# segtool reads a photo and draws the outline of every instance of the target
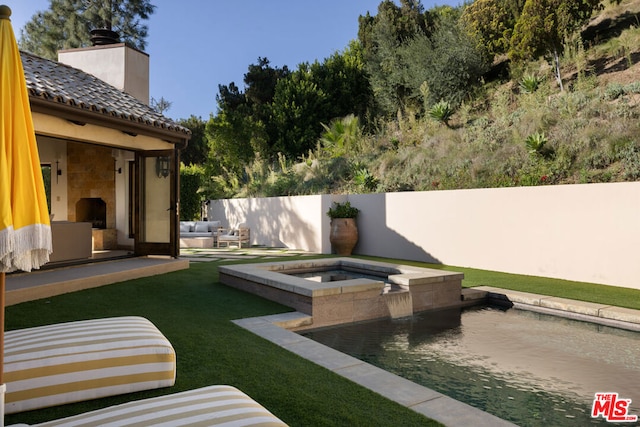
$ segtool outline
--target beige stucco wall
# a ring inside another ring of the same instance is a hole
[[[251,229],[251,243],[274,247],[284,247],[307,250],[314,252],[330,252],[330,243],[326,234],[322,231],[324,226],[328,226],[328,219],[324,213],[329,207],[325,208],[326,198],[322,196],[301,196],[297,197],[282,197],[247,199],[211,200],[208,207],[208,220],[221,220],[224,227],[236,227],[239,223],[246,222]]]
[[[134,244],[134,240],[129,237],[129,212],[130,208],[129,204],[130,192],[132,190],[129,186],[129,169],[130,163],[134,161],[135,157],[134,153],[129,151],[114,149],[112,152],[115,164],[114,170],[115,178],[115,186],[116,204],[115,208],[117,236],[117,242],[119,247],[133,248]]]
[[[43,136],[37,136],[38,151],[40,159],[40,163],[51,166],[51,214],[54,215],[53,220],[58,221],[67,221],[67,182],[68,172],[67,161],[67,142],[64,140],[48,138]],[[57,170],[60,170],[60,175],[57,175]]]
[[[640,289],[640,266],[637,247],[640,240],[640,182],[627,183],[597,184],[375,194],[343,196],[362,211],[358,220],[360,238],[355,253],[404,259],[437,262],[452,265],[621,286]],[[212,219],[226,219],[226,215],[240,215],[251,224],[253,244],[277,245],[329,253],[328,237],[329,223],[325,214],[334,196],[304,196],[300,197],[211,201]],[[281,233],[288,238],[273,239],[274,235]]]
[[[149,55],[121,43],[112,45],[96,46],[77,49],[63,50],[58,52],[58,61],[84,71],[135,97],[144,103],[149,105]]]
[[[175,146],[171,143],[160,139],[142,135],[135,136],[126,134],[119,130],[90,124],[78,125],[67,120],[41,113],[32,113],[35,131],[38,136],[45,136],[102,145],[129,150],[173,150]]]

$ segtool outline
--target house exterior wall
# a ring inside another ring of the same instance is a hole
[[[51,212],[54,221],[66,221],[68,212],[67,205],[67,141],[38,136],[37,139],[38,148],[41,164],[47,164],[51,166]],[[55,171],[60,170],[60,175]]]
[[[90,124],[78,125],[64,119],[37,112],[32,113],[35,131],[37,135],[66,139],[81,142],[86,142],[94,144],[106,145],[115,148],[120,148],[133,151],[140,150],[173,150],[175,145],[164,140],[143,135],[128,135],[119,130]]]
[[[597,184],[375,194],[340,196],[362,211],[358,217],[359,241],[355,249],[355,254],[442,263],[449,265],[604,284],[640,289],[640,265],[637,261],[637,244],[640,240],[640,182]],[[329,224],[326,213],[335,195],[262,199],[239,199],[210,201],[208,218],[225,221],[242,217],[251,225],[252,244],[277,245],[330,254],[328,242]],[[287,239],[274,239],[275,234],[287,235]]]
[[[114,171],[115,175],[116,217],[117,243],[119,248],[134,248],[134,239],[129,236],[129,212],[131,208],[129,203],[131,188],[129,187],[130,173],[129,166],[135,159],[135,154],[129,151],[114,149],[112,152],[115,164]]]

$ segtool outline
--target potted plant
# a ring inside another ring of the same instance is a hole
[[[339,255],[350,255],[358,240],[358,232],[356,219],[360,209],[351,206],[350,202],[341,203],[334,202],[333,207],[326,213],[331,219],[330,241],[334,252]]]

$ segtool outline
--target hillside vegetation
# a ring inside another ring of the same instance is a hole
[[[406,104],[394,114],[381,114],[363,119],[363,114],[344,116],[322,124],[322,132],[314,147],[295,157],[281,153],[269,158],[258,154],[247,158],[239,172],[220,166],[208,170],[200,194],[207,198],[275,196],[305,194],[387,192],[630,181],[640,180],[640,0],[625,0],[618,4],[606,2],[588,23],[563,42],[564,49],[558,59],[563,90],[559,86],[553,58],[513,62],[506,54],[496,55],[491,68],[484,72],[480,84],[469,87],[467,95],[458,103],[446,100],[435,102],[426,84],[420,86],[422,103]],[[210,151],[222,159],[224,153],[212,143],[219,134],[209,132],[214,118],[207,125]]]
[[[246,169],[248,182],[235,188],[235,196],[303,194],[323,192],[381,192],[625,181],[640,179],[640,24],[639,20],[640,0],[607,6],[582,32],[593,35],[593,46],[582,49],[577,42],[566,49],[561,61],[565,90],[560,92],[551,66],[545,61],[527,63],[520,72],[520,79],[496,80],[483,85],[472,101],[464,103],[445,121],[432,107],[429,115],[420,116],[407,114],[379,123],[372,134],[364,134],[352,128],[358,121],[352,117],[339,120],[328,126],[316,149],[309,152],[300,163],[288,162],[282,157],[276,166],[257,160]]]

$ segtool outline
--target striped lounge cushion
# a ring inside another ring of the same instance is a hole
[[[69,427],[110,426],[116,427],[127,426],[224,426],[228,427],[237,426],[248,426],[281,427],[286,425],[265,408],[236,388],[230,386],[218,385],[122,404],[58,420],[37,424],[40,427],[46,427],[65,426]]]
[[[5,358],[4,369],[7,388],[5,412],[12,413],[143,390],[171,386],[175,383],[176,359],[173,347],[160,331],[147,319],[140,317],[118,317],[65,323],[5,332]]]

